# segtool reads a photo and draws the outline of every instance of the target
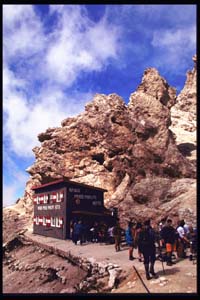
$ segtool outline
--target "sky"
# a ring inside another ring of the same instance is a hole
[[[41,146],[36,136],[50,127],[60,127],[62,120],[68,117],[75,116],[84,111],[85,104],[91,101],[96,93],[110,94],[117,93],[128,103],[130,94],[135,91],[140,83],[145,69],[151,67],[155,67],[171,86],[175,87],[178,94],[184,86],[187,71],[193,68],[192,56],[196,53],[196,5],[68,5],[21,5],[3,5],[3,206],[13,205],[19,197],[23,196],[26,183],[30,176],[25,170],[34,163],[35,159],[32,149],[36,146]]]

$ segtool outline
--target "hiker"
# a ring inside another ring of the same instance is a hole
[[[186,251],[187,244],[189,244],[189,241],[186,236],[184,228],[185,223],[184,220],[180,220],[182,221],[178,221],[178,226],[176,230],[177,230],[178,235],[177,252],[177,256],[181,258],[185,258],[186,256],[185,249]]]
[[[116,252],[120,251],[121,235],[121,230],[119,222],[117,220],[117,222],[113,229],[113,233],[115,244],[115,248]]]
[[[170,219],[168,219],[165,226],[162,229],[160,233],[161,237],[161,244],[166,247],[166,261],[168,266],[172,266],[174,263],[173,261],[172,263],[172,252],[175,251],[176,251],[176,236],[175,234],[176,232],[172,225],[172,220]]]
[[[134,227],[134,223],[133,223],[130,221],[129,220],[128,227],[125,232],[126,242],[128,244],[129,248],[129,260],[133,260],[134,259],[133,255],[134,245],[134,238],[135,232]]]
[[[185,232],[185,236],[188,237],[189,231],[189,225],[183,220],[185,224],[184,225],[183,227]]]
[[[82,222],[80,219],[77,224],[76,222],[74,225],[73,240],[74,244],[77,245],[77,242],[80,241],[80,246],[82,243],[82,237],[83,227]]]
[[[197,233],[196,229],[194,229],[192,225],[190,227],[189,225],[189,230],[188,237],[190,244],[190,251],[189,260],[192,261],[195,254],[196,254],[197,250]]]
[[[103,221],[99,224],[98,233],[98,241],[101,243],[105,242],[106,240],[107,226]]]
[[[99,226],[98,222],[94,222],[94,225],[90,228],[91,236],[91,242],[98,242],[98,236]]]
[[[138,239],[138,244],[140,248],[144,258],[144,263],[146,274],[146,279],[148,280],[152,278],[150,275],[151,274],[154,278],[158,278],[158,277],[154,270],[154,266],[156,258],[155,236],[155,232],[154,231],[150,225],[150,220],[148,220],[144,222],[144,226],[139,234]],[[150,270],[149,267],[149,262],[150,264]]]
[[[142,223],[138,222],[137,221],[135,235],[134,247],[137,248],[138,248],[138,258],[139,262],[142,262],[142,252],[140,246],[139,244],[138,246],[138,240],[139,234],[142,230]]]
[[[75,222],[76,221],[72,220],[70,222],[70,237],[73,242],[74,240],[74,228]]]
[[[134,241],[134,234],[133,225],[134,225],[131,221],[129,222],[128,223],[128,227],[125,232],[126,240],[127,245],[128,243],[129,249],[129,260],[133,260],[134,259],[133,255]]]
[[[83,243],[88,242],[90,238],[89,237],[89,226],[86,220],[84,220],[82,224],[82,241]]]
[[[114,243],[114,239],[113,232],[114,226],[110,226],[109,228],[108,226],[107,236],[108,234],[108,242],[109,244],[113,244]]]

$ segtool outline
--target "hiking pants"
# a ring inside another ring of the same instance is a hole
[[[143,249],[143,252],[142,253],[144,257],[144,264],[150,264],[148,263],[154,264],[156,259],[156,253],[155,248],[150,249],[146,248],[148,249]]]

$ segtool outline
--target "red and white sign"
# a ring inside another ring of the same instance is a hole
[[[47,216],[46,219],[46,226],[49,227],[51,226],[51,221],[49,216]]]
[[[59,223],[60,227],[63,227],[63,218],[61,218],[63,217],[59,218]]]

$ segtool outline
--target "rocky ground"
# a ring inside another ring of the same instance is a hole
[[[9,251],[5,252],[3,263],[3,293],[69,293],[73,293],[77,292],[78,285],[84,278],[87,274],[83,270],[73,265],[65,259],[50,253],[38,247],[32,243],[22,241],[24,244],[20,244],[19,240],[15,240],[15,245],[9,249]]]

